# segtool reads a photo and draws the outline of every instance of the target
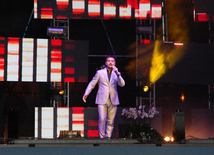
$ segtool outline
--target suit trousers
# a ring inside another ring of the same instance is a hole
[[[114,121],[116,114],[117,110],[117,106],[112,104],[110,98],[109,98],[106,104],[102,105],[98,105],[99,122],[99,137],[102,138],[108,137],[109,139],[112,135],[112,134],[114,126]]]

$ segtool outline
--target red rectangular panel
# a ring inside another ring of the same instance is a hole
[[[150,40],[148,39],[141,39],[140,42],[144,44],[150,44]]]
[[[73,68],[65,68],[65,74],[74,74],[75,73],[75,69]]]
[[[0,57],[0,81],[4,81],[4,57]]]
[[[84,109],[84,107],[72,107],[73,112],[77,113],[78,112],[82,112]]]
[[[65,60],[65,62],[73,62],[74,61],[74,57],[66,57]]]
[[[51,62],[57,62],[61,63],[62,59],[61,61],[62,57],[62,53],[60,49],[53,49],[51,52]]]
[[[3,55],[5,52],[5,45],[4,44],[0,44],[0,55]]]
[[[74,49],[75,48],[74,44],[65,44],[65,49]]]
[[[51,39],[51,45],[54,46],[62,46],[62,40],[58,39]]]
[[[72,118],[72,130],[81,130],[81,136],[84,136],[84,111],[83,113],[84,107],[73,107],[72,110],[73,111]]]
[[[98,121],[92,120],[88,120],[88,126],[98,126]]]
[[[87,136],[90,137],[99,137],[99,130],[88,130],[87,132]]]
[[[84,124],[84,121],[72,121],[72,124]],[[75,112],[75,114],[76,114],[76,113]]]
[[[61,75],[62,63],[61,65],[62,59],[62,51],[59,49],[52,49],[51,54],[51,81],[54,82],[60,82],[61,80]]]
[[[64,77],[64,82],[75,82],[75,79],[72,77],[66,77],[65,79]]]
[[[198,13],[198,21],[209,21],[209,15],[205,13]]]
[[[139,8],[138,1],[139,0],[127,0],[127,5],[131,5],[131,8],[138,9]]]
[[[69,0],[56,0],[57,8],[58,10],[62,11],[67,9],[69,4]]]
[[[4,70],[4,58],[2,57],[0,57],[0,70]]]
[[[87,82],[87,76],[80,76],[78,82]]]
[[[53,8],[41,8],[41,19],[52,19],[53,17]]]

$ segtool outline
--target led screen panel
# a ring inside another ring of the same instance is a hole
[[[134,18],[143,19],[161,19],[162,9],[161,0],[34,0],[34,18],[49,19],[57,18],[58,19],[136,19]]]
[[[212,0],[205,0],[207,1],[201,0],[194,0],[194,11],[193,9],[194,21],[197,22],[205,22],[214,21],[214,11],[213,7],[214,5],[214,1]]]
[[[57,137],[61,136],[60,135],[60,131],[66,130],[67,132],[69,129],[69,109],[68,107],[64,108],[61,107],[57,108]]]
[[[5,48],[6,48],[4,43],[2,43],[0,45],[0,81],[4,81],[4,64],[5,60],[4,56],[5,52]],[[2,37],[0,37],[0,40],[3,42],[4,40],[4,38]]]
[[[7,81],[18,81],[19,75],[19,52],[20,48],[19,45],[20,41],[19,38],[10,38],[12,37],[8,38],[8,41],[6,47],[7,45]]]
[[[22,48],[23,46],[22,53],[22,81],[33,81],[33,53],[34,55],[33,48],[33,43],[34,43],[33,39],[28,39],[24,38],[22,41]]]
[[[46,39],[37,39],[37,56],[36,65],[37,63],[36,68],[36,78],[38,82],[46,81],[48,76],[48,69],[47,71],[48,65],[48,40]]]
[[[88,41],[61,40],[59,39],[46,39],[28,38],[0,37],[0,81],[10,81],[17,82],[15,81],[26,82],[87,82],[88,76]]]
[[[41,132],[41,138],[53,138],[54,134],[54,130],[53,132],[54,126],[54,118],[53,120],[54,109],[50,107],[51,108],[42,108],[41,113],[42,117],[43,115],[41,122],[42,129]]]

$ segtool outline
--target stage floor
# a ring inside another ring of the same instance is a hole
[[[104,139],[58,139],[60,140],[54,139],[42,139],[38,140],[30,139],[17,139],[8,141],[8,144],[0,144],[1,154],[8,155],[14,155],[18,154],[25,155],[45,155],[49,154],[54,155],[68,155],[66,154],[79,155],[83,154],[92,155],[98,154],[107,155],[118,155],[122,154],[123,155],[144,154],[173,155],[188,155],[192,154],[196,155],[207,154],[213,154],[214,150],[214,139],[202,140],[188,140],[185,144],[173,143],[161,143],[153,144],[141,143],[135,139],[112,139],[110,140]]]
[[[184,146],[203,146],[214,147],[214,139],[194,139],[186,140],[182,142],[172,142],[170,143],[162,141],[154,143],[143,143],[139,141],[136,139],[128,139],[124,138],[116,139],[99,139],[97,138],[93,139],[89,139],[80,138],[76,139],[10,139],[2,141],[2,145],[0,145],[0,147],[68,147],[75,146],[73,147],[92,146],[157,146],[155,147],[162,146],[177,146],[175,147]]]

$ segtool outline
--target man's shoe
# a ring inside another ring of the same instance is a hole
[[[106,139],[110,140],[112,138],[108,137],[103,138]]]

